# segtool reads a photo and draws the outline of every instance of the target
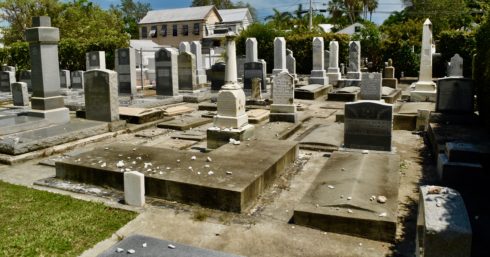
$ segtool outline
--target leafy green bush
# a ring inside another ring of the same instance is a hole
[[[487,15],[484,22],[480,26],[475,35],[476,41],[476,55],[474,71],[474,76],[477,93],[477,107],[480,115],[487,126],[487,128],[490,128],[490,37],[487,35],[490,35],[490,15]]]
[[[456,31],[452,30],[441,32],[438,36],[436,44],[438,49],[437,50],[442,56],[443,62],[449,62],[451,57],[452,57],[457,53],[463,58],[464,62],[463,71],[465,76],[470,77],[472,73],[472,57],[475,51],[476,44],[474,32]]]

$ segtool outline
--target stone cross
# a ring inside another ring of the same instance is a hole
[[[94,51],[86,53],[86,70],[99,69],[106,69],[105,52],[103,51]]]
[[[280,72],[287,71],[286,62],[286,42],[284,38],[285,37],[276,37],[274,41],[274,68],[272,72],[273,75],[276,75],[280,73]]]
[[[196,62],[196,81],[198,85],[204,84],[207,82],[207,78],[203,63],[202,51],[202,47],[200,41],[191,41],[190,46],[192,54],[194,54]]]
[[[329,63],[327,71],[327,75],[331,84],[336,85],[339,79],[340,81],[341,77],[341,73],[339,67],[339,45],[337,41],[331,41],[329,44],[330,55],[329,58]]]
[[[179,45],[179,50],[180,54],[182,52],[191,52],[191,50],[189,42],[184,42],[186,41],[182,42]]]
[[[51,26],[51,20],[49,16],[32,17],[32,28],[27,29],[25,33],[26,41],[29,42],[29,48],[31,63],[31,74],[33,91],[31,101],[32,110],[27,114],[30,116],[41,117],[49,120],[55,123],[65,123],[70,120],[69,111],[64,105],[63,97],[60,94],[60,76],[58,56],[59,29]]]
[[[312,57],[313,63],[313,67],[309,81],[310,84],[313,84],[328,85],[328,77],[326,76],[326,72],[324,66],[324,41],[322,37],[315,37],[313,38]]]
[[[361,50],[360,41],[351,41],[349,44],[349,64],[347,70],[347,78],[352,79],[360,79],[361,77]]]
[[[258,60],[258,44],[256,38],[247,38],[246,41],[246,62],[257,62]]]
[[[27,88],[27,84],[24,82],[16,82],[12,83],[12,91],[13,105],[16,106],[29,106],[29,97]]]
[[[160,48],[155,54],[156,85],[156,94],[162,96],[177,96],[179,87],[178,74],[178,53],[177,49],[171,48]]]
[[[136,81],[136,54],[134,48],[122,48],[120,49],[116,49],[115,54],[115,70],[118,74],[118,86],[119,94],[128,94],[133,96],[137,94]]]
[[[85,87],[84,90],[86,115],[86,119],[107,122],[119,121],[119,108],[117,76],[117,72],[110,70],[97,69],[84,72]]]
[[[460,55],[456,53],[450,60],[450,64],[448,68],[448,72],[447,72],[449,77],[463,77],[463,59]]]
[[[294,78],[287,72],[281,72],[273,78],[273,84],[272,97],[273,103],[270,110],[270,122],[279,121],[297,123],[297,118],[296,107],[294,104]]]

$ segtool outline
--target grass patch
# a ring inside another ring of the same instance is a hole
[[[10,184],[0,181],[0,256],[77,256],[100,241],[107,238],[137,215],[136,213],[107,207],[100,203],[90,202],[75,199],[69,196],[60,195]]]
[[[195,211],[194,210],[192,219],[195,221],[204,221],[211,215],[205,210],[199,210],[199,209]]]

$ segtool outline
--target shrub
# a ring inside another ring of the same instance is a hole
[[[463,58],[464,62],[463,71],[465,76],[470,77],[472,73],[472,57],[475,51],[476,44],[474,32],[458,31],[450,30],[452,31],[444,31],[439,34],[437,40],[436,44],[438,49],[437,50],[442,56],[442,58],[445,63],[449,62],[451,57],[452,57],[457,53]]]

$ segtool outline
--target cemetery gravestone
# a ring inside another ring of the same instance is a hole
[[[14,72],[14,73],[16,72],[16,68],[14,66],[2,65],[1,70],[2,71]]]
[[[259,78],[252,78],[252,87],[251,98],[254,100],[262,100],[261,91],[261,79]]]
[[[448,77],[437,80],[437,88],[436,111],[439,112],[444,112],[467,113],[473,113],[474,105],[474,96],[475,92],[473,80],[469,79],[453,77]]]
[[[84,89],[84,71],[79,70],[77,71],[73,71],[71,74],[72,89]]]
[[[370,150],[391,151],[392,145],[393,105],[372,101],[359,101],[359,102],[345,103],[344,130],[344,146],[347,148],[363,149]]]
[[[422,45],[421,52],[421,57],[419,77],[419,81],[415,85],[415,90],[420,91],[435,91],[435,84],[432,80],[432,46],[433,42],[432,33],[432,23],[427,18],[423,25]]]
[[[177,63],[178,71],[178,80],[179,90],[188,91],[192,91],[197,89],[196,76],[196,62],[195,57],[192,53],[188,52],[181,52],[178,56],[178,65]]]
[[[447,72],[449,77],[463,77],[463,59],[459,54],[455,54],[450,60],[450,64],[448,68],[448,72]]]
[[[246,41],[246,62],[257,62],[258,60],[258,44],[256,38],[247,38]]]
[[[341,79],[341,73],[339,67],[339,45],[337,41],[331,41],[329,45],[329,60],[328,64],[327,75],[329,79],[329,83],[334,84],[332,85],[337,85],[339,80]]]
[[[362,73],[362,77],[360,91],[360,96],[362,100],[381,100],[382,94],[382,83],[381,74],[379,73]]]
[[[288,72],[296,79],[297,78],[296,71],[296,60],[294,56],[293,55],[293,51],[292,51],[288,49],[287,48],[286,64]]]
[[[10,71],[1,71],[0,74],[0,91],[3,92],[11,92],[11,84],[15,82],[16,82],[15,75],[15,73]]]
[[[124,173],[124,196],[126,204],[133,206],[142,207],[145,203],[145,193],[144,174],[137,171],[130,171]]]
[[[286,42],[284,37],[276,37],[274,41],[274,68],[272,72],[274,76],[280,73],[280,72],[287,71],[286,62]]]
[[[392,59],[388,59],[388,61],[384,69],[384,76],[382,81],[382,85],[388,87],[396,89],[397,87],[397,80],[395,77],[395,69],[393,66],[393,64]]]
[[[244,73],[244,89],[246,92],[250,92],[252,88],[252,80],[255,78],[259,78],[261,81],[261,88],[264,92],[266,89],[265,81],[266,79],[266,74],[263,73],[263,63],[261,62],[247,62],[249,63],[245,63],[244,68],[245,66]]]
[[[105,52],[103,51],[94,51],[86,53],[86,70],[99,69],[106,69],[105,54]]]
[[[60,87],[63,88],[67,89],[71,87],[70,72],[69,70],[60,70]]]
[[[136,86],[136,58],[135,49],[131,48],[124,48],[120,49],[116,49],[115,58],[115,70],[118,75],[118,89],[120,94],[125,94],[136,95],[137,91]]]
[[[296,107],[294,104],[294,78],[287,72],[282,72],[274,77],[273,82],[272,98],[273,102],[271,106],[270,115],[270,121],[281,121],[297,123],[297,118]]]
[[[191,51],[194,54],[196,62],[196,80],[199,85],[207,83],[207,79],[205,69],[204,71],[202,52],[202,47],[200,41],[192,41],[190,45]]]
[[[361,77],[361,50],[360,41],[351,41],[349,44],[349,63],[348,67],[347,78],[352,79],[360,79]]]
[[[211,82],[211,90],[216,91],[220,90],[223,85],[224,85],[225,81],[224,82],[226,65],[224,62],[219,62],[211,66],[209,77]]]
[[[312,84],[328,85],[329,81],[324,68],[324,42],[322,37],[314,37],[313,42],[313,48],[312,55],[313,63],[313,68],[311,72],[311,75],[309,79],[309,83]]]
[[[85,86],[84,91],[85,99],[86,119],[107,122],[119,121],[119,104],[118,95],[117,72],[109,70],[91,70],[84,73]]]
[[[178,54],[176,50],[172,48],[163,48],[158,50],[155,54],[156,83],[156,94],[163,96],[176,96],[178,93],[179,86],[177,65]]]
[[[16,106],[29,106],[29,98],[28,94],[27,85],[25,82],[16,82],[12,83],[12,89],[13,105]]]

